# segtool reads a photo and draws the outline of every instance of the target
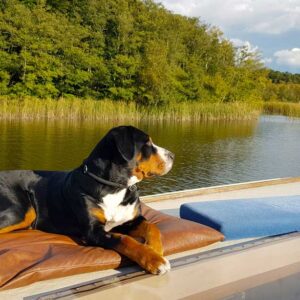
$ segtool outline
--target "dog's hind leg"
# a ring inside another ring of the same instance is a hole
[[[36,214],[34,208],[29,205],[19,205],[10,201],[0,196],[0,200],[1,204],[0,206],[2,211],[0,213],[0,233],[5,233],[10,232],[15,230],[29,228],[36,218]]]
[[[5,233],[10,232],[16,230],[29,228],[35,220],[37,216],[35,210],[31,201],[30,200],[30,195],[20,187],[16,186],[9,186],[0,182],[0,233]]]
[[[36,218],[36,214],[34,209],[31,206],[26,213],[22,215],[23,214],[20,214],[18,210],[8,209],[0,213],[0,234],[9,232],[20,229],[24,229],[29,228]]]

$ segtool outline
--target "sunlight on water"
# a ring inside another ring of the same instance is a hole
[[[195,123],[165,123],[161,122],[139,123],[132,124],[149,133],[156,144],[169,149],[176,154],[174,169],[165,177],[152,179],[140,184],[143,194],[149,194],[223,184],[290,176],[300,176],[300,122],[277,116],[262,116],[258,122],[217,122]],[[0,121],[0,169],[38,169],[61,170],[71,169],[79,165],[105,133],[112,127],[119,123],[72,123],[48,121],[41,122],[15,121]]]

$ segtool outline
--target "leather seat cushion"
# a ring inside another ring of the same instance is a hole
[[[37,281],[62,277],[88,272],[118,268],[122,262],[121,257],[117,252],[97,247],[91,247],[78,245],[76,241],[69,237],[61,235],[45,233],[37,230],[22,230],[0,235],[0,289],[5,289],[14,288],[30,284]],[[143,204],[142,209],[142,213],[148,221],[157,224],[161,232],[165,255],[172,254],[204,246],[223,240],[223,235],[210,227],[164,214],[154,210]]]

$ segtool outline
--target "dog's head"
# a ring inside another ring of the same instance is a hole
[[[110,130],[97,146],[91,155],[94,159],[98,157],[102,160],[111,162],[111,168],[114,170],[110,177],[116,177],[118,172],[127,175],[128,185],[133,184],[145,178],[164,175],[170,171],[172,167],[174,159],[174,154],[167,150],[154,144],[149,135],[134,127],[130,126],[120,126]]]

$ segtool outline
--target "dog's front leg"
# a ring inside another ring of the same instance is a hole
[[[161,234],[158,228],[155,224],[150,223],[145,220],[143,220],[134,228],[129,232],[129,235],[133,237],[138,237],[136,238],[142,237],[145,241],[147,245],[151,248],[157,253],[162,256],[163,254],[163,248],[161,238]]]
[[[133,238],[129,236],[124,234],[105,232],[103,229],[103,225],[98,224],[93,226],[90,230],[88,234],[88,244],[93,245],[97,245],[103,247],[107,247],[115,250],[119,253],[127,257],[135,262],[148,271],[153,274],[162,274],[170,270],[170,265],[167,259],[163,257],[155,251],[149,246],[145,244],[140,243]]]
[[[119,239],[119,242],[114,249],[137,263],[142,267],[148,271],[153,274],[162,274],[170,270],[170,266],[169,261],[153,250],[152,248],[145,244],[140,243],[133,238],[127,235],[117,234],[113,234],[114,238]]]

